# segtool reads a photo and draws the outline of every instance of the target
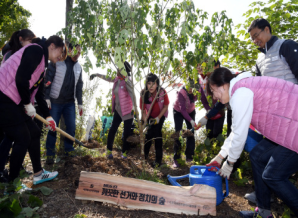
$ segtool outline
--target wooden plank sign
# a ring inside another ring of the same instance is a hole
[[[80,176],[78,188],[76,192],[76,199],[85,200],[89,200],[105,202],[120,205],[132,209],[144,209],[162,212],[167,212],[179,214],[205,215],[209,214],[215,217],[216,213],[216,189],[207,185],[196,184],[193,186],[180,187],[176,186],[170,186],[150,181],[142,180],[131,178],[116,176],[98,172],[88,172],[82,171]]]

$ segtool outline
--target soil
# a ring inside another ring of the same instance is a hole
[[[36,186],[32,186],[32,177],[23,181],[27,186],[38,187],[45,186],[54,190],[49,196],[45,196],[41,193],[38,193],[38,197],[43,200],[43,206],[38,211],[40,217],[68,218],[78,215],[89,217],[119,218],[123,217],[142,218],[183,218],[214,217],[212,216],[183,215],[168,213],[158,212],[146,210],[132,210],[125,207],[115,205],[101,202],[91,201],[76,200],[75,195],[78,184],[81,171],[100,172],[121,176],[135,178],[142,170],[142,161],[139,148],[134,148],[129,151],[128,155],[128,159],[121,159],[121,151],[113,149],[113,153],[114,159],[107,159],[103,157],[94,158],[88,155],[82,157],[78,156],[71,158],[65,158],[50,166],[43,163],[46,161],[42,161],[46,170],[57,170],[59,173],[58,177],[51,181],[40,184]],[[229,196],[225,198],[223,202],[216,207],[217,211],[216,217],[226,218],[230,217],[239,217],[239,211],[246,210],[250,210],[257,206],[243,198],[245,194],[254,191],[252,186],[251,181],[245,186],[238,186],[233,183],[234,179],[230,177],[229,184]],[[146,168],[146,172],[152,175],[156,175],[167,184],[170,184],[167,179],[167,175],[175,176],[184,175],[189,173],[189,168],[192,164],[187,164],[177,168],[172,168],[172,159],[166,159],[161,167],[155,170],[149,164],[155,160],[155,156],[154,147],[152,147]],[[284,211],[284,205],[279,199],[275,198],[275,202],[271,204],[271,206],[274,217],[280,217]],[[189,179],[178,181],[182,185],[189,186]],[[105,153],[105,148],[98,149],[101,153]],[[28,164],[26,169],[31,169],[31,164]],[[171,156],[171,152],[163,152],[167,153]]]

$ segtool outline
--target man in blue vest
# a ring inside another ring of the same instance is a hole
[[[83,86],[82,75],[82,66],[77,62],[81,52],[81,48],[78,44],[74,47],[69,43],[68,57],[65,61],[57,62],[56,65],[50,64],[47,71],[46,76],[46,81],[45,98],[49,108],[50,108],[50,113],[53,118],[58,126],[62,113],[64,118],[66,127],[66,132],[73,137],[75,136],[75,99],[77,99],[79,113],[81,117],[83,113],[82,100],[82,90]],[[46,152],[47,157],[46,164],[53,164],[55,155],[56,132],[48,132],[46,144],[47,154]],[[74,151],[73,142],[65,137],[64,141],[65,155],[68,156],[74,156]]]

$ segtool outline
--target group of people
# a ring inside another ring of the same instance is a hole
[[[47,164],[54,164],[56,134],[55,130],[62,114],[65,121],[67,133],[73,136],[75,135],[75,99],[77,99],[80,116],[83,112],[82,101],[82,89],[83,85],[82,76],[82,68],[77,62],[81,49],[79,45],[75,46],[76,50],[73,50],[73,46],[69,44],[68,51],[62,38],[54,35],[47,39],[43,38],[36,38],[35,34],[29,29],[23,29],[13,33],[9,41],[2,49],[3,58],[0,69],[1,78],[0,89],[0,112],[1,116],[0,129],[1,140],[0,149],[0,180],[6,182],[11,181],[18,177],[21,169],[24,169],[22,165],[27,151],[28,151],[32,164],[34,173],[33,184],[37,184],[54,179],[58,175],[57,171],[51,172],[44,170],[41,165],[40,137],[43,126],[41,122],[34,118],[37,113],[44,117],[49,124],[45,127],[49,130],[46,143],[47,153]],[[66,156],[74,156],[74,149],[72,141],[65,139],[64,145]],[[9,175],[5,171],[5,163],[10,160]]]
[[[215,61],[213,73],[204,74],[202,68],[198,65],[199,82],[195,84],[192,80],[180,89],[173,107],[173,114],[176,132],[181,130],[184,120],[188,129],[206,125],[209,138],[217,137],[222,131],[225,118],[225,109],[227,108],[228,136],[219,153],[206,165],[220,168],[218,172],[221,176],[229,178],[235,162],[239,159],[244,147],[248,134],[250,124],[254,126],[265,138],[256,145],[250,153],[255,187],[255,196],[258,207],[255,211],[255,216],[271,217],[270,198],[273,191],[298,216],[298,190],[288,179],[298,168],[298,44],[291,40],[283,40],[273,36],[270,24],[264,19],[255,19],[248,30],[253,41],[262,53],[256,63],[256,77],[248,72],[234,74],[228,69],[220,66],[219,61]],[[41,130],[33,120],[36,114],[35,101],[42,115],[49,122],[46,146],[48,164],[54,164],[56,135],[55,128],[63,114],[66,125],[66,132],[73,136],[75,135],[75,101],[77,99],[79,114],[83,114],[82,91],[82,68],[77,61],[81,51],[80,45],[69,45],[68,52],[62,39],[57,36],[39,39],[30,30],[22,30],[14,33],[9,43],[2,50],[4,58],[0,68],[0,127],[4,137],[0,147],[0,172],[4,171],[4,166],[11,148],[9,181],[18,176],[27,150],[32,162],[34,173],[34,185],[55,178],[59,173],[46,171],[41,167],[40,148],[40,140]],[[151,164],[155,168],[162,164],[162,127],[168,115],[169,98],[156,74],[150,73],[146,76],[145,86],[140,95],[140,108],[142,112],[142,119],[147,125],[144,150],[146,160],[148,159],[151,143],[155,139],[156,158]],[[126,160],[129,147],[127,139],[130,135],[134,117],[134,90],[131,81],[131,65],[125,60],[124,65],[126,76],[118,69],[116,78],[110,78],[100,74],[91,74],[90,80],[97,77],[113,83],[112,100],[113,121],[109,131],[107,145],[107,159],[113,159],[112,148],[116,132],[120,124],[124,122],[123,144],[121,158]],[[197,124],[195,121],[195,103],[198,97],[191,92],[193,88],[201,93],[201,101],[207,112]],[[187,162],[192,162],[195,148],[195,140],[193,136],[187,138],[185,155]],[[179,167],[180,149],[180,140],[174,140],[174,167]],[[65,138],[65,156],[74,156],[73,143]],[[239,213],[243,217],[254,217],[254,211],[243,211]],[[213,102],[210,106],[206,97],[209,93],[213,98]]]

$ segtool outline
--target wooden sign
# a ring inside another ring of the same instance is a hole
[[[144,209],[162,212],[166,212],[180,214],[205,215],[209,214],[215,217],[216,213],[216,189],[207,185],[196,184],[193,186],[177,187],[179,186],[170,186],[150,181],[136,179],[117,176],[113,176],[108,174],[96,172],[88,172],[82,171],[80,176],[78,188],[76,192],[76,199],[85,200],[89,200],[105,202],[119,205],[127,207],[131,209]]]

